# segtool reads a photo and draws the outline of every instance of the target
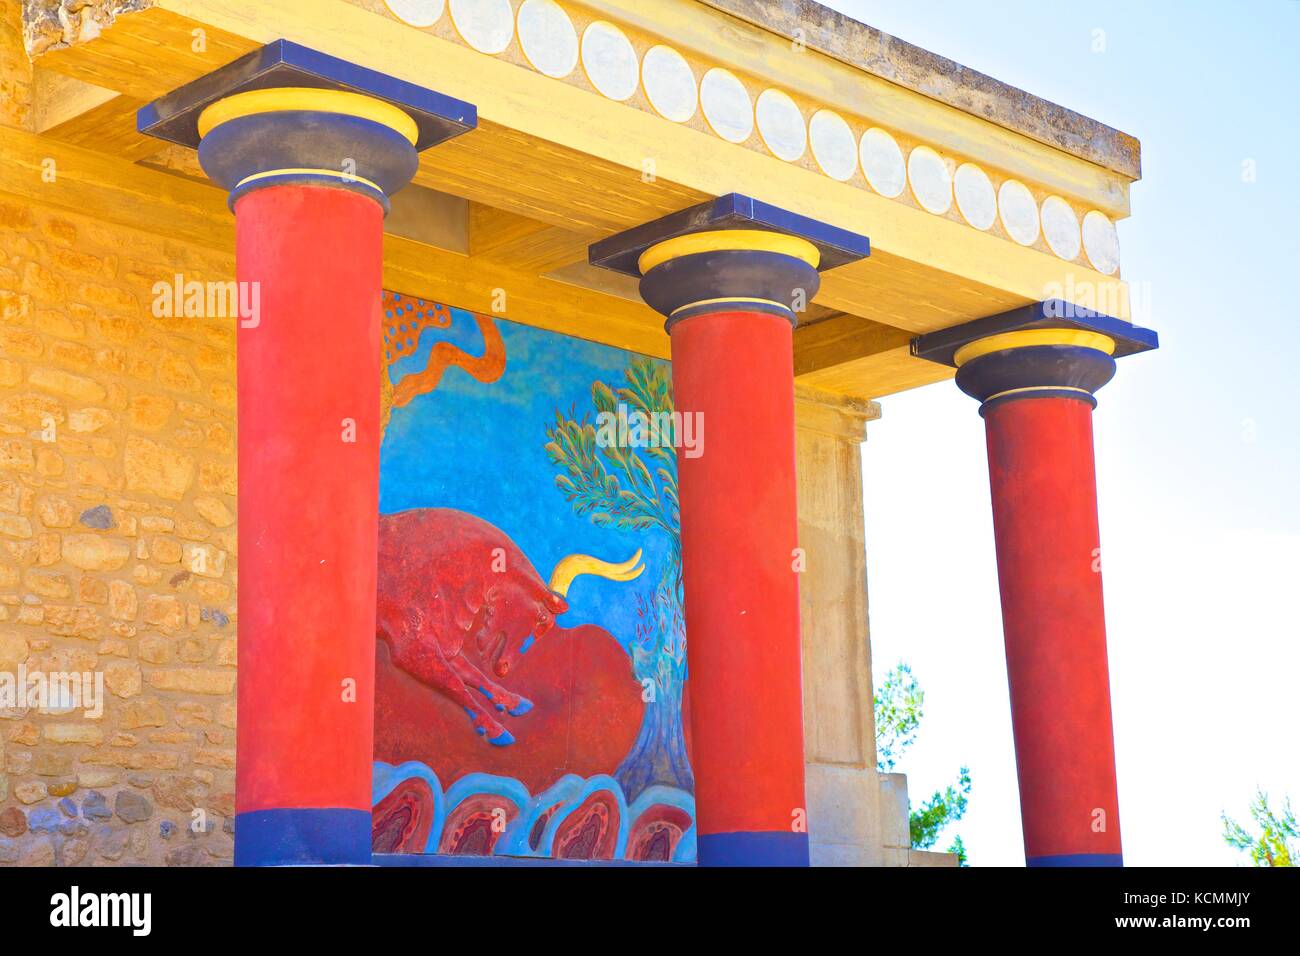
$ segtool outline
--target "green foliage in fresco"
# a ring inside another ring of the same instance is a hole
[[[547,430],[548,443],[545,448],[550,460],[564,470],[554,480],[578,515],[589,515],[596,525],[628,531],[658,527],[677,541],[679,521],[676,442],[671,426],[658,443],[643,448],[623,447],[617,444],[598,445],[596,425],[588,414],[578,419],[557,412],[555,425]],[[617,415],[620,402],[629,411],[638,411],[651,420],[671,420],[672,406],[671,391],[665,366],[650,359],[637,359],[626,370],[626,385],[613,389],[599,380],[592,385],[592,400],[597,414]]]
[[[623,385],[594,381],[591,391],[594,413],[556,412],[554,425],[547,428],[546,455],[560,471],[554,481],[577,515],[589,517],[597,526],[631,534],[663,533],[670,547],[657,584],[648,595],[639,588],[634,595],[638,620],[629,648],[634,674],[653,691],[637,741],[614,775],[631,801],[647,787],[661,783],[693,791],[693,776],[685,752],[681,720],[681,698],[687,673],[681,566],[676,431],[672,417],[673,401],[668,368],[664,363],[638,357],[625,368]],[[602,422],[617,420],[621,413],[658,424],[654,442],[602,441]]]

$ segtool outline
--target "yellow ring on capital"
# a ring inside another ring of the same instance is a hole
[[[669,317],[675,316],[685,310],[707,305],[715,305],[720,306],[730,304],[740,306],[752,304],[761,304],[778,308],[793,313],[791,307],[783,303],[767,299],[751,297],[721,297],[687,303],[673,310]]]
[[[989,396],[983,400],[984,405],[996,399],[1010,395],[1045,391],[1052,392],[1072,392],[1091,396],[1093,393],[1087,389],[1073,386],[1032,386],[1001,391]]]
[[[956,351],[953,358],[954,364],[958,367],[974,359],[993,352],[1023,347],[1056,345],[1089,348],[1113,355],[1116,345],[1114,339],[1100,333],[1075,329],[1026,329],[994,335],[968,343]]]
[[[689,234],[660,242],[647,248],[639,257],[638,268],[643,275],[659,264],[687,255],[718,251],[752,251],[778,253],[800,259],[815,269],[820,263],[820,252],[814,244],[800,237],[760,230],[733,229],[708,231]]]
[[[237,118],[274,112],[309,111],[352,116],[372,121],[393,129],[414,145],[418,138],[418,128],[414,120],[400,108],[372,97],[347,91],[304,88],[271,88],[235,94],[205,107],[199,117],[197,126],[200,139],[217,126]]]
[[[303,168],[295,167],[269,170],[249,175],[238,182],[234,188],[238,189],[250,183],[273,177],[307,174],[337,179],[344,182],[358,182],[382,194],[383,190],[380,186],[369,179],[335,170],[316,168]]]

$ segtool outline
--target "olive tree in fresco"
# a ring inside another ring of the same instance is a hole
[[[588,411],[579,419],[574,409],[567,418],[558,409],[554,426],[546,429],[549,459],[562,470],[554,480],[577,514],[601,526],[632,534],[658,534],[666,537],[669,549],[653,593],[637,592],[639,622],[630,650],[635,674],[645,688],[645,717],[636,743],[614,774],[630,803],[647,787],[660,784],[693,792],[693,776],[685,751],[681,710],[684,682],[687,677],[677,482],[677,434],[667,365],[650,359],[635,359],[624,372],[625,384],[612,386],[598,380],[591,386],[596,422]],[[612,417],[660,423],[652,441],[634,440],[624,444],[600,439],[610,433],[596,424]]]

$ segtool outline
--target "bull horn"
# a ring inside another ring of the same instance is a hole
[[[582,574],[591,574],[617,581],[629,581],[639,576],[644,571],[644,565],[640,564],[642,550],[638,548],[631,558],[621,563],[607,562],[586,554],[576,553],[562,558],[555,566],[548,587],[555,593],[565,597],[574,579]]]

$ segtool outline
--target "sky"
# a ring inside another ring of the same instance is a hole
[[[1160,350],[1122,360],[1094,415],[1109,654],[1125,864],[1238,866],[1249,859],[1223,842],[1221,812],[1245,821],[1256,786],[1300,806],[1300,710],[1294,698],[1300,666],[1300,425],[1300,323],[1293,305],[1300,262],[1300,74],[1293,51],[1300,40],[1300,4],[1293,0],[967,3],[956,0],[829,0],[829,5],[874,27],[1136,136],[1142,143],[1143,179],[1131,189],[1132,218],[1118,223],[1123,277],[1145,294],[1149,307],[1139,322],[1160,332]],[[883,418],[869,426],[863,453],[872,656],[877,681],[899,660],[910,663],[927,696],[920,737],[900,764],[915,803],[954,780],[962,763],[970,767],[974,787],[967,816],[958,826],[973,865],[1022,865],[1023,856],[983,433],[976,403],[947,382],[882,399]]]

